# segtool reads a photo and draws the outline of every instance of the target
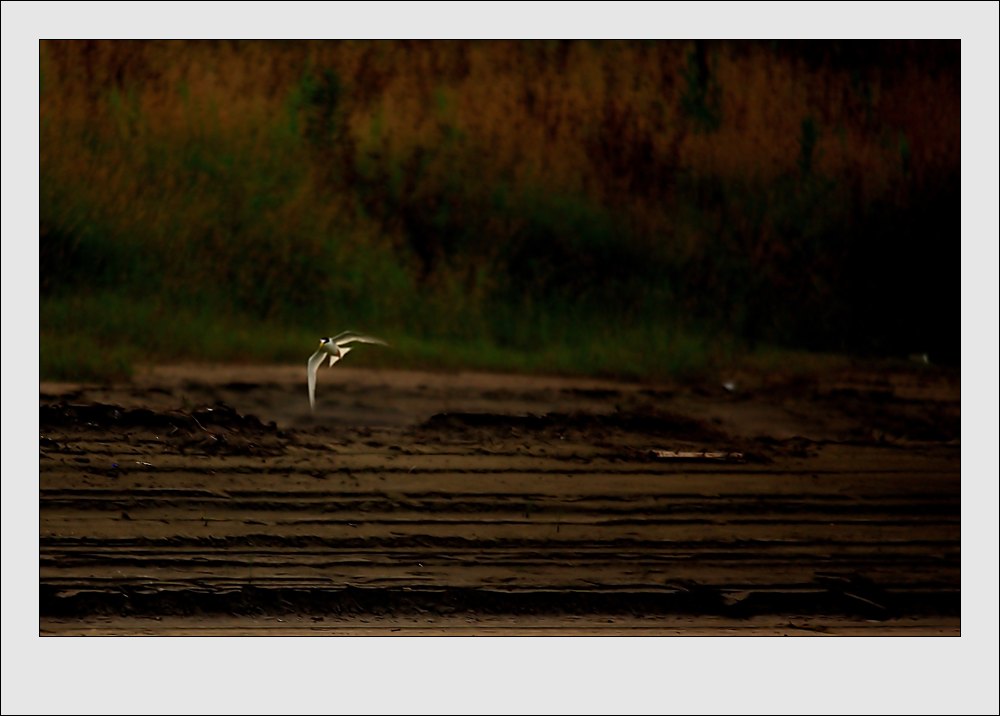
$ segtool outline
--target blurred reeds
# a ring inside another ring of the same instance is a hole
[[[943,360],[957,360],[959,336],[960,126],[959,42],[44,41],[40,43],[40,139],[41,377],[98,378],[127,374],[136,363],[176,360],[303,361],[319,336],[350,328],[386,336],[398,350],[368,353],[367,363],[661,377],[695,371],[726,355],[760,346],[886,354],[932,351]]]

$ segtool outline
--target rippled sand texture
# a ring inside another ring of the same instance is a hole
[[[741,377],[734,386],[651,385],[534,377],[370,371],[340,366],[321,372],[316,415],[309,413],[304,367],[175,367],[152,369],[128,384],[100,387],[43,383],[40,398],[40,632],[54,634],[958,634],[960,625],[960,411],[958,375],[920,369],[852,370],[807,377]]]

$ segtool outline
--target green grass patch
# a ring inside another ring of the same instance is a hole
[[[531,316],[522,315],[521,340],[509,341],[484,318],[460,336],[439,330],[435,335],[406,330],[405,326],[377,325],[349,319],[326,325],[292,324],[224,313],[211,307],[164,306],[154,298],[134,299],[111,293],[43,298],[41,305],[41,377],[45,380],[112,380],[130,377],[136,366],[184,361],[235,363],[304,363],[321,336],[349,329],[375,334],[391,342],[391,349],[369,349],[354,359],[367,367],[439,370],[475,370],[610,377],[624,379],[660,379],[694,376],[715,366],[732,347],[657,322],[637,323],[625,327],[604,321],[586,321],[537,312]],[[560,330],[545,330],[559,324]]]

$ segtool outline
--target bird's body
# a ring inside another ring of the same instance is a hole
[[[346,331],[333,337],[325,337],[321,339],[317,351],[308,359],[307,368],[308,386],[310,405],[313,410],[315,409],[315,389],[317,372],[325,359],[329,358],[329,365],[332,366],[349,352],[352,348],[351,343],[365,343],[388,346],[386,342],[380,339],[355,333],[351,331]]]

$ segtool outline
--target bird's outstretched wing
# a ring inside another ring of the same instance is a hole
[[[355,342],[373,344],[385,346],[390,344],[381,339],[357,333],[353,331],[345,331],[330,339],[339,347]]]
[[[311,409],[314,410],[315,402],[315,389],[317,372],[325,357],[325,352],[318,350],[309,358],[307,368],[309,397]]]

